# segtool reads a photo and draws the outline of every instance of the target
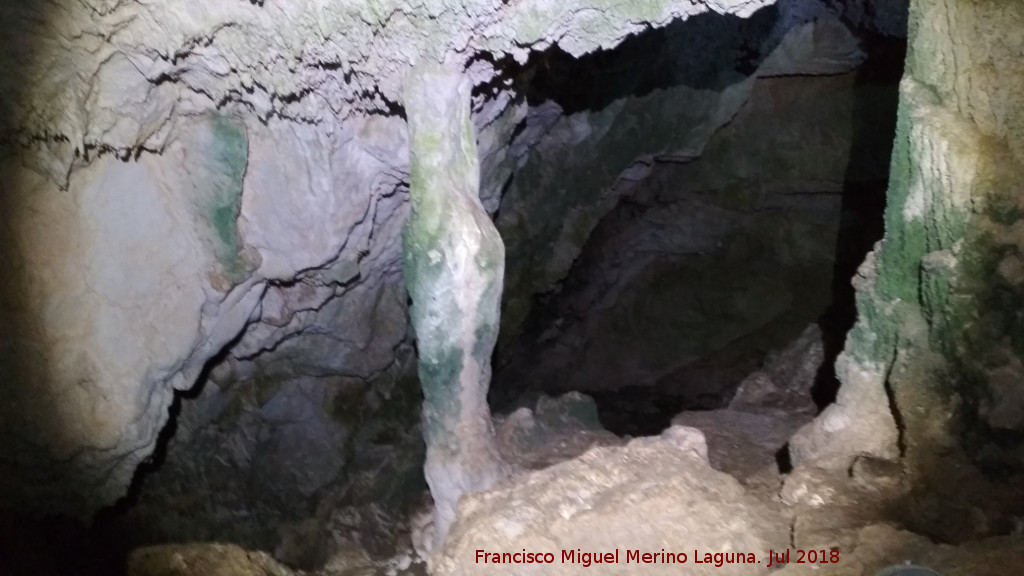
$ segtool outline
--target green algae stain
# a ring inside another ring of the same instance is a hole
[[[927,252],[924,225],[920,220],[906,221],[903,213],[913,181],[916,167],[912,158],[911,121],[907,103],[901,102],[896,125],[896,138],[892,159],[885,217],[885,239],[878,258],[879,274],[878,286],[881,297],[890,300],[916,301],[918,292],[918,268],[920,260]]]
[[[215,255],[221,266],[224,279],[232,285],[242,281],[254,268],[242,255],[242,248],[237,227],[237,219],[240,213],[244,179],[248,164],[248,139],[244,125],[229,116],[216,115],[211,117],[208,124],[209,136],[205,167],[206,180],[201,183],[203,198],[200,205],[206,220],[212,228],[210,241],[213,245]]]

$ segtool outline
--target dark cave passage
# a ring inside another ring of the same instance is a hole
[[[906,40],[854,27],[859,54],[842,70],[765,74],[763,69],[782,66],[769,58],[788,31],[774,6],[746,20],[712,15],[695,18],[628,40],[616,49],[574,59],[554,48],[538,58],[527,74],[525,93],[538,117],[554,103],[565,116],[599,125],[598,142],[576,158],[545,150],[530,157],[513,177],[499,212],[499,230],[515,239],[520,220],[514,213],[529,203],[516,194],[516,178],[524,178],[526,187],[548,182],[547,193],[572,197],[563,207],[567,219],[586,210],[598,215],[587,234],[548,236],[579,251],[563,277],[532,294],[528,315],[517,338],[500,341],[490,397],[497,412],[534,404],[537,394],[558,395],[574,389],[595,398],[603,426],[619,435],[657,435],[681,412],[725,409],[744,378],[763,368],[813,324],[819,328],[816,338],[823,356],[809,392],[818,411],[833,401],[838,385],[832,366],[856,317],[852,277],[883,231],[883,213]],[[730,106],[739,85],[749,89],[728,118],[710,130],[703,119],[673,125],[671,117],[650,123],[644,116],[696,107],[712,117]],[[665,138],[642,129],[662,123],[709,133],[705,141]],[[535,258],[519,258],[510,247],[510,303],[517,296],[517,264],[537,276],[545,273]],[[532,164],[558,161],[557,176],[544,180]],[[578,190],[572,182],[606,186],[606,192]],[[625,171],[602,180],[591,176],[625,165]],[[670,143],[679,149],[665,149],[644,140]],[[827,35],[830,28],[818,22],[817,34]],[[623,150],[625,143],[639,143],[636,151]],[[711,105],[707,94],[721,95]]]

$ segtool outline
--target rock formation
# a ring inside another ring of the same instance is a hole
[[[470,82],[461,72],[423,62],[407,79],[404,102],[409,119],[411,166],[410,180],[411,210],[405,234],[404,273],[412,304],[410,315],[416,335],[420,380],[424,394],[422,427],[427,448],[425,472],[435,507],[435,538],[442,544],[455,517],[455,506],[463,494],[489,489],[502,477],[505,466],[497,452],[487,398],[491,372],[491,357],[497,336],[504,269],[504,243],[480,202],[478,159],[470,113]]]
[[[303,568],[329,574],[414,572],[412,541],[435,574],[476,574],[475,549],[691,549],[758,553],[789,547],[838,551],[848,564],[822,567],[822,573],[866,573],[895,562],[946,562],[952,573],[1019,573],[1024,469],[1024,195],[1024,5],[1007,0],[920,0],[907,4],[885,0],[472,0],[428,2],[11,0],[0,5],[0,385],[0,572],[60,573],[103,537],[126,546],[177,541],[233,542],[142,549],[131,556],[138,575],[222,569],[284,574]],[[909,43],[891,156],[887,125],[904,36]],[[735,565],[694,572],[752,574],[768,570]],[[489,567],[493,573],[549,573],[539,567]],[[839,310],[839,298],[856,299],[856,312]],[[560,573],[598,571],[569,562]],[[617,411],[633,428],[611,426]],[[89,531],[66,518],[97,521]]]
[[[2,501],[7,505],[32,502],[30,508],[87,514],[123,495],[137,465],[153,453],[175,391],[191,389],[206,363],[246,329],[248,350],[274,349],[301,334],[316,339],[301,313],[353,294],[357,285],[394,283],[401,215],[388,216],[408,174],[405,123],[397,116],[403,83],[420,53],[460,64],[476,86],[498,80],[497,60],[525,61],[530,53],[555,44],[574,56],[615,45],[631,33],[709,11],[747,16],[767,2],[746,0],[681,3],[654,0],[620,3],[589,11],[585,2],[507,4],[482,1],[457,5],[324,5],[316,1],[216,4],[88,1],[67,6],[20,1],[4,5],[0,26],[10,32],[3,43],[4,195],[3,262],[17,280],[4,288],[3,381],[12,383],[3,420],[5,470]],[[474,98],[475,121],[484,131],[509,103],[511,92],[504,90],[494,98]],[[387,367],[389,359],[360,365],[342,369],[367,379]],[[322,289],[317,303],[286,288]]]
[[[1024,76],[1018,53],[1024,41],[1016,27],[1024,13],[1017,4],[930,1],[913,4],[906,74],[901,84],[899,117],[886,214],[886,236],[857,273],[858,319],[836,368],[843,382],[837,402],[793,439],[793,461],[846,469],[859,453],[907,460],[929,500],[946,497],[992,512],[1003,504],[981,502],[974,494],[989,492],[976,467],[1017,466],[1015,451],[999,447],[1001,435],[1020,430],[1022,378],[1017,296],[1019,290],[1017,230],[1021,227],[1021,200],[1018,183],[1024,171],[1024,135],[1021,131],[1024,100],[1006,81]],[[959,504],[948,509],[951,516],[968,514]]]

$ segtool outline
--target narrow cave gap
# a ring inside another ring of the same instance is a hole
[[[719,90],[751,74],[778,41],[770,36],[778,18],[778,7],[772,4],[747,18],[711,13],[705,13],[631,36],[613,49],[596,51],[576,58],[562,50],[557,44],[534,56],[526,66],[525,95],[531,107],[554,100],[567,115],[587,110],[601,110],[621,98],[646,96],[654,91],[685,85],[696,89]],[[703,57],[684,56],[698,54]]]
[[[533,405],[538,396],[578,391],[595,398],[602,425],[618,435],[657,435],[683,411],[725,410],[743,379],[772,362],[813,323],[821,333],[816,339],[824,359],[817,364],[808,401],[812,415],[834,401],[839,385],[833,365],[857,316],[852,277],[883,232],[883,214],[906,40],[847,23],[864,60],[840,72],[760,75],[758,71],[797,23],[785,28],[779,8],[773,5],[746,19],[708,14],[633,36],[614,49],[574,58],[555,46],[532,57],[514,83],[534,113],[555,104],[560,114],[585,125],[616,105],[628,110],[594,132],[637,130],[642,121],[621,120],[629,114],[642,115],[628,104],[677,89],[681,109],[694,94],[725,91],[752,80],[750,96],[695,154],[676,155],[664,150],[638,149],[633,163],[604,185],[615,187],[639,171],[635,184],[609,202],[608,194],[577,192],[565,214],[586,210],[587,202],[610,204],[586,235],[572,264],[554,284],[529,296],[529,313],[516,337],[502,339],[496,352],[490,404],[498,414]],[[644,234],[715,235],[714,220],[736,228],[710,247],[700,240],[663,243],[664,253],[631,273],[629,263],[645,257],[642,249],[617,251],[616,244],[635,242]],[[516,178],[525,178],[521,187],[535,186],[545,160],[539,152],[505,183],[497,220],[503,232],[520,233],[511,224],[502,229],[502,218],[526,202],[515,195]],[[654,336],[646,343],[665,347],[648,366],[635,344],[616,350],[614,333],[631,328],[625,308],[649,305],[639,331]],[[731,302],[760,297],[755,287],[760,282],[777,294],[764,305],[779,309],[748,326],[736,316],[759,306]],[[711,346],[672,344],[692,337],[678,328],[718,322],[735,324],[735,329],[702,329]],[[736,157],[769,153],[778,132],[778,146],[794,148],[777,154],[791,173],[772,173],[771,160],[745,163]],[[615,171],[616,163],[601,164],[610,154],[595,143],[590,171]],[[772,264],[765,261],[801,251],[818,250],[817,256]],[[566,193],[568,185],[550,178],[548,194]],[[506,309],[518,294],[515,280],[506,284]],[[789,466],[785,446],[774,455],[783,473]],[[746,172],[716,175],[711,162]],[[689,218],[693,226],[672,228],[672,217]],[[565,166],[565,180],[589,168]],[[842,156],[814,147],[829,144],[844,150]],[[674,346],[686,360],[666,361]],[[831,162],[830,173],[806,167]],[[730,265],[751,266],[748,279],[742,270],[728,269]],[[691,187],[673,198],[672,186]],[[659,224],[656,231],[642,225],[645,219]],[[668,320],[663,325],[651,320],[660,314]],[[704,275],[718,260],[721,270]],[[513,254],[508,265],[513,269],[520,263]],[[618,354],[628,362],[605,361]],[[757,244],[775,247],[760,254]],[[775,275],[771,267],[791,269]],[[616,277],[633,273],[633,281]]]

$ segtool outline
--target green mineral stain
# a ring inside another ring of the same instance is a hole
[[[210,118],[208,125],[211,143],[207,153],[207,171],[209,177],[205,184],[203,205],[207,221],[211,224],[216,257],[222,266],[225,277],[232,283],[240,282],[251,270],[251,266],[242,256],[237,227],[237,219],[240,212],[244,178],[248,161],[248,140],[244,125],[229,116],[217,114]]]
[[[227,205],[214,208],[213,213],[213,224],[219,239],[223,246],[228,247],[231,253],[237,253],[237,237],[235,233],[235,224],[237,217],[236,206],[232,205]]]
[[[446,445],[455,447],[460,443],[452,424],[458,417],[462,410],[459,392],[461,388],[459,378],[464,366],[464,351],[455,345],[449,345],[424,353],[421,346],[418,374],[423,393],[424,405],[432,408],[423,412],[424,437],[428,446]]]

